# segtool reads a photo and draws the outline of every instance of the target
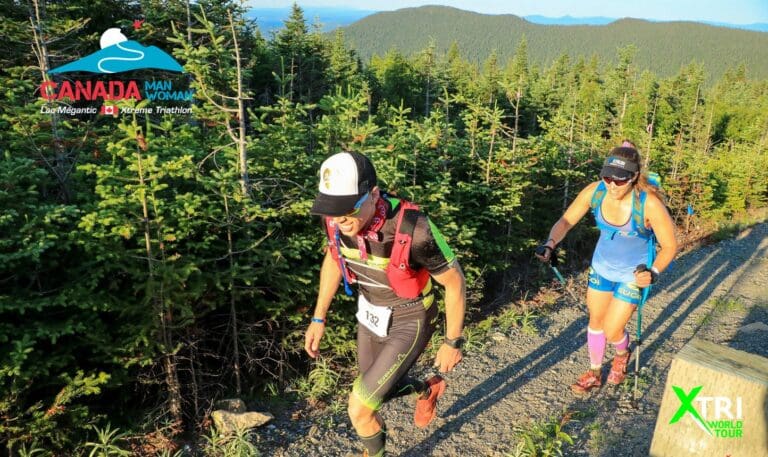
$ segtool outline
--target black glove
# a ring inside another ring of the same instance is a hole
[[[651,275],[651,284],[655,284],[657,281],[659,276],[653,269],[649,269],[646,264],[639,264],[634,271],[636,273],[641,273],[647,271],[649,271]]]
[[[539,259],[543,262],[549,263],[553,266],[558,266],[558,261],[556,247],[554,249],[546,244],[549,240],[546,242],[536,248],[535,253]],[[548,259],[542,259],[547,255],[547,251],[549,251],[549,255]]]

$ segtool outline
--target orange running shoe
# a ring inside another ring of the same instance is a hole
[[[579,395],[586,394],[590,390],[595,387],[599,388],[602,384],[599,376],[591,369],[590,369],[579,377],[576,383],[572,384],[571,388],[574,393]]]
[[[446,381],[439,375],[435,375],[426,381],[428,389],[428,395],[421,394],[417,399],[414,415],[414,421],[416,426],[422,428],[426,428],[436,416],[436,405],[438,400],[443,394],[447,386]]]
[[[631,351],[627,350],[624,354],[616,355],[613,360],[611,369],[608,376],[607,381],[610,384],[617,385],[622,383],[626,376],[627,370],[627,366],[631,355]]]

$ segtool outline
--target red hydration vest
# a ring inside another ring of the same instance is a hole
[[[410,265],[409,260],[415,226],[419,207],[414,203],[404,200],[400,200],[401,208],[399,212],[395,230],[395,235],[389,262],[385,270],[389,285],[397,296],[401,298],[413,299],[418,297],[426,285],[429,279],[429,272],[424,268],[417,270],[413,270]],[[326,233],[328,237],[330,250],[335,259],[341,259],[344,264],[342,268],[346,271],[349,282],[354,282],[356,277],[346,264],[343,255],[340,255],[340,248],[334,235],[337,228],[332,222],[332,218],[326,217],[325,221]]]

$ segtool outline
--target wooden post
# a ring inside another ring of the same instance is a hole
[[[768,359],[756,355],[697,339],[692,339],[678,354],[672,362],[656,424],[650,451],[650,457],[715,456],[768,456]]]

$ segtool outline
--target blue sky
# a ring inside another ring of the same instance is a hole
[[[575,17],[601,16],[614,18],[629,17],[660,20],[683,20],[724,22],[737,24],[768,23],[768,0],[475,0],[471,1],[451,0],[387,0],[297,0],[300,7],[344,7],[353,9],[382,11],[432,4],[439,4],[487,14],[514,14],[519,16],[538,15],[557,17],[569,15]],[[290,6],[293,2],[284,0],[250,0],[250,5],[255,8],[274,8]]]

